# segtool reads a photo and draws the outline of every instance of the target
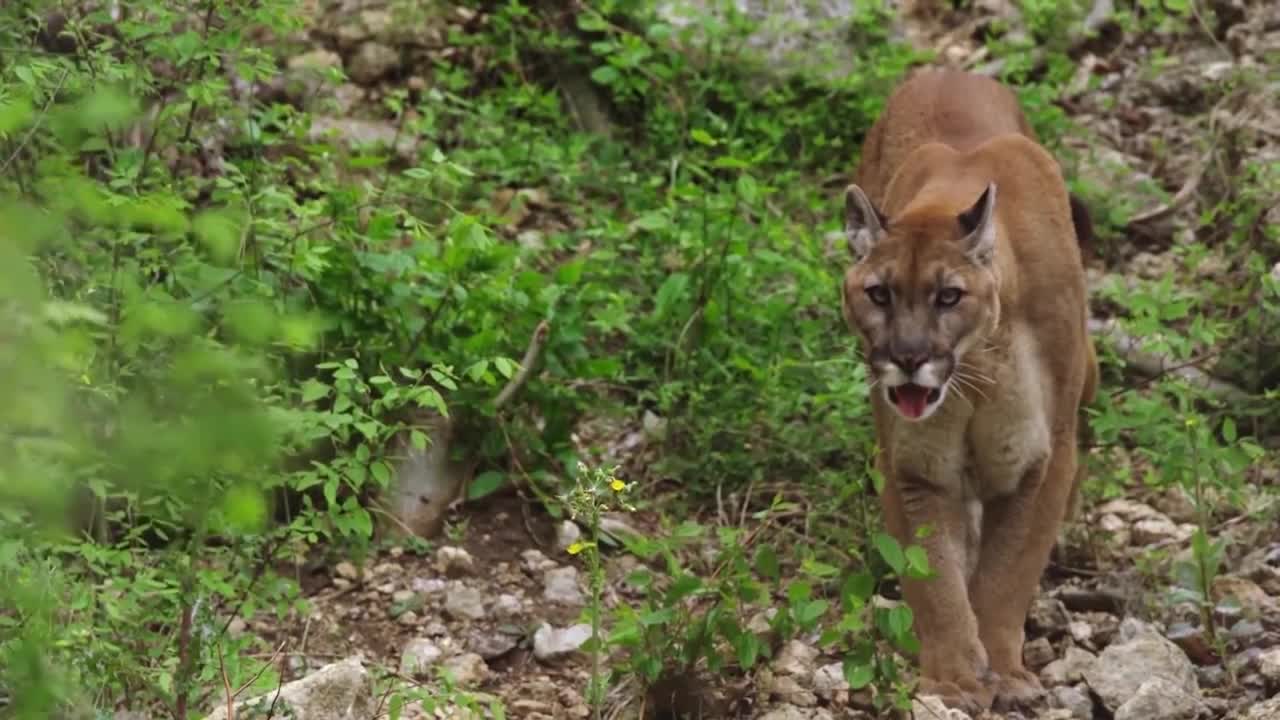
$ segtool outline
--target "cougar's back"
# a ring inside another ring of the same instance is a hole
[[[1003,134],[1021,134],[1034,140],[1035,136],[1012,92],[993,79],[957,70],[928,68],[916,71],[894,91],[887,101],[886,108],[869,131],[864,143],[856,181],[878,207],[883,203],[885,190],[898,167],[910,152],[924,143],[937,142],[950,146],[961,153],[972,150],[985,141]]]

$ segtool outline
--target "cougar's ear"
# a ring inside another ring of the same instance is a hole
[[[982,265],[988,265],[994,256],[996,233],[994,214],[997,186],[992,181],[986,188],[971,208],[961,213],[957,218],[965,236],[963,240],[966,254],[975,262]]]
[[[864,259],[883,235],[887,222],[883,215],[877,210],[859,186],[852,184],[847,187],[845,192],[844,231],[849,247],[856,261],[860,261]]]

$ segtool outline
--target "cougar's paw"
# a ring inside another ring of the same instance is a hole
[[[947,707],[961,710],[971,715],[975,715],[992,707],[993,695],[991,688],[981,683],[975,678],[968,681],[942,681],[923,678],[918,683],[917,694],[938,696]]]
[[[994,687],[994,706],[998,709],[1008,710],[1017,709],[1025,709],[1034,704],[1043,696],[1044,690],[1036,675],[1024,669],[1018,669],[997,675]]]

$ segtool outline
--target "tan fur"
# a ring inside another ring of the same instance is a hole
[[[1086,288],[1073,211],[1058,164],[1036,141],[1012,93],[993,80],[954,71],[920,70],[896,90],[865,142],[846,229],[857,258],[843,281],[844,314],[851,329],[860,335],[874,376],[886,383],[951,378],[933,412],[911,422],[894,407],[882,386],[872,389],[872,403],[880,452],[876,462],[887,480],[882,500],[887,528],[901,542],[923,544],[936,574],[934,578],[902,582],[921,643],[921,692],[941,695],[948,704],[970,710],[1031,699],[1041,691],[1038,680],[1022,666],[1023,624],[1078,479],[1077,438],[1079,408],[1092,399],[1097,383],[1096,359],[1087,330]],[[978,233],[957,218],[978,211],[992,183],[995,248],[989,257],[974,250]],[[930,359],[914,375],[903,370],[903,347]],[[944,287],[963,288],[962,300],[948,307],[939,298]],[[877,303],[878,285],[892,290],[892,302]],[[868,198],[876,213],[860,212],[854,197]],[[932,532],[917,541],[921,526]]]

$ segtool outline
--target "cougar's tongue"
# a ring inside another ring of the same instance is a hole
[[[924,412],[928,403],[929,388],[910,383],[898,386],[894,390],[897,408],[904,416],[914,419],[919,418]]]

